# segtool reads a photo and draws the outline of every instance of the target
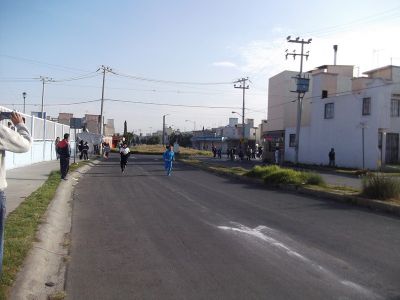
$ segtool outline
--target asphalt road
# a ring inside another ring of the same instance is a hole
[[[334,202],[263,189],[259,187],[213,175],[176,162],[172,177],[166,176],[159,156],[136,156],[130,159],[125,175],[120,173],[117,155],[92,168],[80,181],[76,188],[73,205],[71,260],[68,268],[66,284],[68,299],[400,299],[400,219],[387,215],[374,213],[360,208]]]

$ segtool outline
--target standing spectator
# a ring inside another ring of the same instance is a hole
[[[82,139],[79,143],[78,148],[78,150],[80,153],[79,159],[82,160],[83,154],[83,147],[84,143]]]
[[[232,161],[236,160],[235,159],[236,153],[236,147],[232,147],[234,148],[231,148],[231,154],[230,152],[231,160]]]
[[[172,168],[172,163],[174,159],[174,153],[172,147],[172,145],[168,145],[167,148],[167,150],[163,153],[163,157],[165,169],[167,172],[167,176],[171,176]]]
[[[276,149],[274,153],[275,159],[275,164],[279,164],[279,156],[280,152],[279,154],[279,149],[277,146]]]
[[[244,153],[241,147],[239,149],[239,157],[241,161],[242,161],[244,157]]]
[[[5,189],[7,186],[6,178],[5,159],[5,151],[8,151],[16,153],[21,153],[28,152],[31,147],[31,139],[29,131],[23,123],[21,115],[13,111],[11,115],[11,120],[17,130],[15,131],[3,125],[0,125],[0,276],[2,271],[3,248],[4,242],[4,227],[5,223],[6,203]]]
[[[217,153],[219,159],[223,158],[222,157],[222,149],[220,148],[218,148]]]
[[[247,146],[246,152],[247,160],[250,161],[251,159],[252,154],[250,146]]]
[[[61,179],[66,180],[66,176],[68,172],[69,168],[69,163],[71,152],[69,141],[69,135],[70,134],[66,133],[64,135],[64,139],[58,143],[57,148],[58,146],[58,152],[60,156],[60,165]]]
[[[263,151],[262,146],[259,146],[258,149],[258,154],[259,158],[262,158],[262,155]]]
[[[89,146],[87,142],[86,141],[82,147],[82,155],[84,160],[88,160],[88,156]]]
[[[59,159],[58,148],[58,144],[60,141],[60,137],[57,137],[55,141],[55,148],[57,161]]]
[[[331,167],[335,167],[335,153],[334,148],[331,148],[331,149],[328,155],[329,157],[329,166]]]
[[[227,148],[226,155],[227,155],[227,159],[229,159],[231,155],[231,150],[228,146]]]

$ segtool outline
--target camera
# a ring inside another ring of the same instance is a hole
[[[4,111],[0,112],[0,120],[9,119],[11,119],[12,112],[11,112]]]

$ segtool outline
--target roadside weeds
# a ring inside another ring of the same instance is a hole
[[[43,185],[26,198],[14,211],[9,214],[6,220],[4,242],[3,273],[0,282],[0,299],[7,299],[9,293],[15,281],[16,277],[22,266],[34,242],[38,240],[37,235],[38,229],[40,225],[46,222],[44,216],[50,204],[54,197],[61,180],[59,171],[52,171]],[[72,172],[91,161],[84,161],[70,165],[70,172]]]
[[[360,191],[348,187],[327,185],[285,184],[268,184],[264,183],[263,179],[246,176],[244,175],[249,171],[239,167],[230,168],[230,167],[210,165],[199,160],[193,159],[180,159],[179,161],[218,175],[224,175],[245,182],[259,185],[267,189],[277,189],[289,192],[293,192],[315,197],[337,201],[337,202],[348,203],[362,207],[366,207],[370,209],[389,213],[400,216],[400,205],[399,201],[389,200],[384,201],[375,199],[369,199],[361,196]]]

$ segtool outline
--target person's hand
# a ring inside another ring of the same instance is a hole
[[[23,123],[23,119],[21,115],[16,112],[12,112],[11,116],[11,120],[14,125],[16,125],[20,123]]]

